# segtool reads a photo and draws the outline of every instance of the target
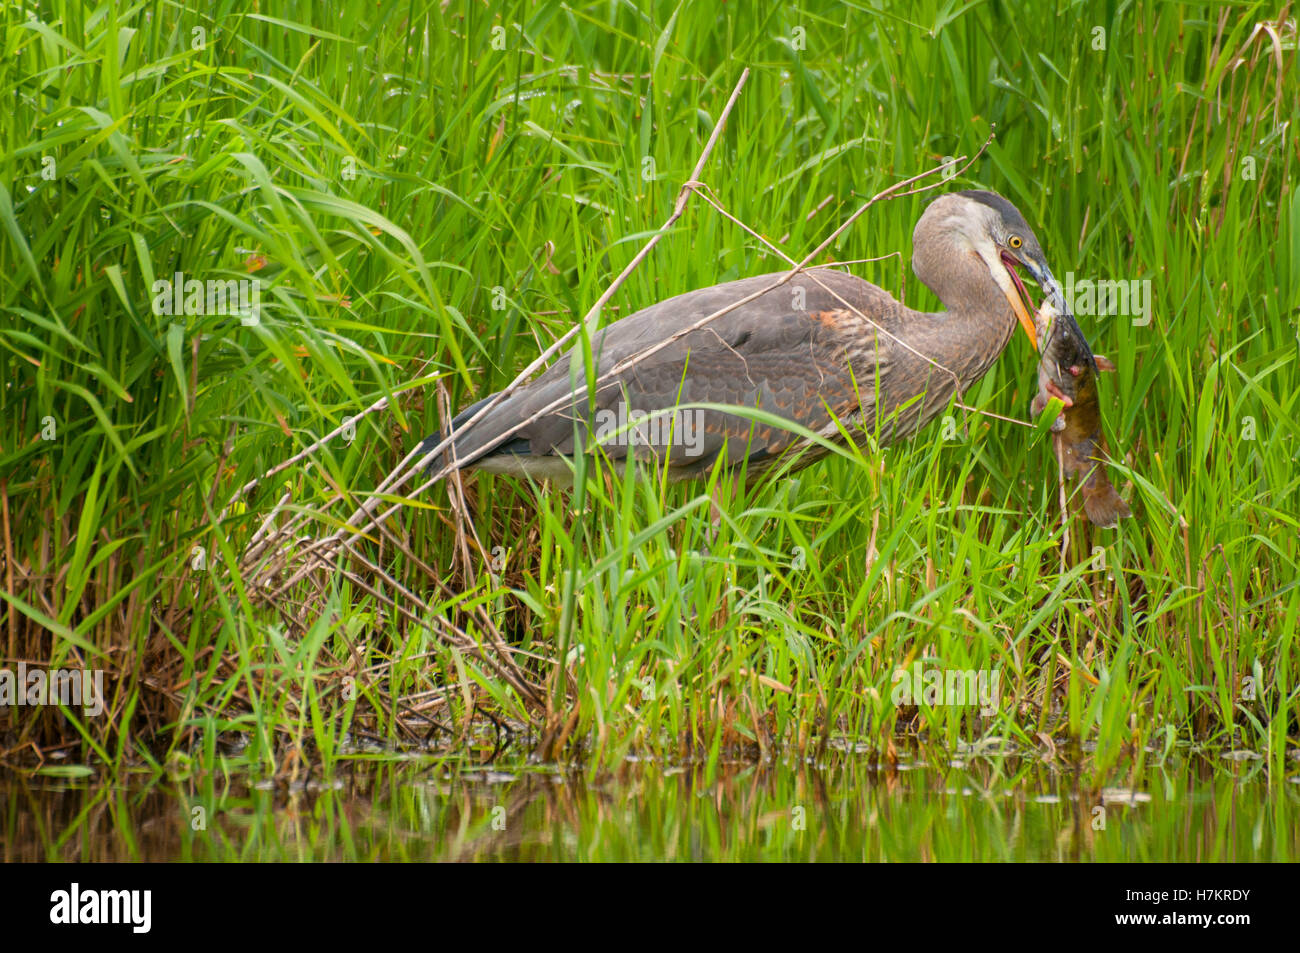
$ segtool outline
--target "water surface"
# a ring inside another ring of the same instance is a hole
[[[712,773],[702,764],[669,765],[630,760],[614,773],[594,776],[547,766],[468,767],[432,760],[353,764],[333,779],[291,783],[214,777],[109,785],[42,778],[4,781],[3,860],[171,861],[296,860],[517,860],[1192,861],[1294,861],[1300,854],[1300,776],[1271,784],[1261,761],[1199,755],[1113,777],[1096,787],[1082,783],[1080,774],[1031,759],[952,758],[887,766],[842,752],[827,763],[719,764]]]

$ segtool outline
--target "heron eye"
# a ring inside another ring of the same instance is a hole
[[[1012,236],[1009,241],[1010,248],[1016,249],[1020,248],[1023,244],[1022,239],[1018,236]]]

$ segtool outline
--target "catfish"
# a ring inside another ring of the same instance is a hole
[[[1107,455],[1097,390],[1099,372],[1115,370],[1114,364],[1102,355],[1094,355],[1073,316],[1058,295],[1051,295],[1034,316],[1040,353],[1038,369],[1039,390],[1031,404],[1033,415],[1039,415],[1053,396],[1066,406],[1051,428],[1060,451],[1064,473],[1067,478],[1082,477],[1081,494],[1086,515],[1093,524],[1105,528],[1115,527],[1119,518],[1131,516],[1131,510],[1109,481],[1104,466]]]

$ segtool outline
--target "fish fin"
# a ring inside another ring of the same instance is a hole
[[[1101,528],[1112,528],[1116,526],[1119,518],[1131,517],[1131,510],[1127,503],[1119,496],[1113,486],[1102,472],[1100,464],[1082,489],[1084,508],[1090,521]]]
[[[1112,372],[1116,371],[1116,367],[1112,361],[1103,355],[1095,354],[1094,359],[1099,371],[1106,372]]]

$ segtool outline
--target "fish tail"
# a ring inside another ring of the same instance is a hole
[[[1097,463],[1081,488],[1085,512],[1092,523],[1103,528],[1112,528],[1116,526],[1119,518],[1131,517],[1131,511],[1128,505],[1118,494],[1104,472],[1102,465]]]

